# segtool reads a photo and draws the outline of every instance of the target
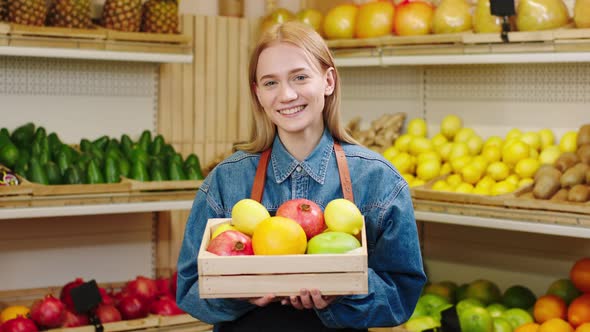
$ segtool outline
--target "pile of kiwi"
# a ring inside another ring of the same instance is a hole
[[[577,153],[569,152],[562,153],[553,165],[543,165],[535,174],[533,190],[533,197],[540,199],[549,199],[555,201],[586,202],[590,200],[590,124],[585,124],[578,130],[577,145]]]

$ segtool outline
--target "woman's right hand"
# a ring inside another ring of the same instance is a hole
[[[273,302],[281,300],[277,298],[274,294],[269,294],[259,298],[251,298],[245,299],[250,303],[260,307],[264,307]]]

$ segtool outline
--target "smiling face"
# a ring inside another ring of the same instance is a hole
[[[323,133],[324,126],[322,113],[324,109],[325,97],[333,93],[335,85],[333,68],[322,70],[318,63],[306,56],[304,50],[290,43],[276,43],[263,50],[259,55],[256,76],[256,94],[259,102],[267,116],[277,126],[278,134],[282,138],[289,136],[318,137]]]

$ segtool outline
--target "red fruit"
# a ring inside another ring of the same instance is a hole
[[[96,315],[99,319],[101,323],[105,324],[105,323],[121,321],[122,319],[121,313],[119,311],[114,305],[102,304],[101,304],[97,307],[96,311]]]
[[[53,328],[60,327],[64,319],[65,313],[65,306],[62,302],[51,295],[47,295],[45,298],[37,300],[33,304],[31,308],[30,315],[32,320],[39,326],[49,328]]]
[[[150,307],[150,313],[155,314],[166,316],[178,315],[184,313],[177,305],[173,299],[169,297],[162,297],[153,302]]]
[[[117,308],[125,320],[143,318],[147,316],[148,312],[148,308],[147,304],[138,297],[134,295],[129,295],[122,298]]]
[[[64,321],[62,323],[62,327],[76,327],[80,326],[89,325],[89,320],[88,316],[81,314],[77,314],[67,309],[66,310],[64,317]]]
[[[176,297],[177,287],[177,281],[178,273],[176,270],[170,278],[170,285],[171,293],[173,296],[174,299]]]
[[[252,246],[252,242],[250,237],[238,231],[228,230],[215,237],[208,245],[207,250],[208,251],[217,255],[224,256],[254,255]]]
[[[157,290],[157,296],[172,294],[172,290],[170,288],[171,284],[169,278],[159,278],[156,280]]]
[[[0,326],[0,331],[5,332],[37,332],[38,329],[33,320],[19,316],[18,317],[7,321]]]
[[[71,289],[77,287],[81,286],[84,282],[82,278],[76,278],[75,280],[68,283],[64,285],[60,293],[60,300],[65,304],[66,308],[70,310],[74,310],[74,306],[72,298],[70,293]]]
[[[143,276],[139,276],[135,279],[127,283],[123,291],[131,295],[136,295],[141,301],[149,303],[155,299],[158,293],[158,288],[155,280]]]
[[[99,288],[99,292],[101,296],[102,300],[101,304],[107,304],[111,305],[114,304],[114,300],[107,292],[104,288],[100,287]]]
[[[278,208],[276,215],[292,219],[296,221],[304,230],[308,240],[318,234],[323,232],[326,228],[326,225],[324,219],[323,212],[317,204],[307,199],[293,199],[285,202]]]

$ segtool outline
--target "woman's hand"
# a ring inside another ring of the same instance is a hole
[[[244,300],[248,301],[248,302],[257,306],[262,307],[266,306],[272,302],[278,301],[278,300],[274,294],[269,294],[259,298],[248,298]]]
[[[338,296],[322,296],[321,292],[317,289],[313,289],[310,291],[306,289],[301,289],[299,296],[291,296],[280,301],[284,305],[291,305],[295,308],[300,310],[313,308],[318,309],[324,309],[335,300]]]

